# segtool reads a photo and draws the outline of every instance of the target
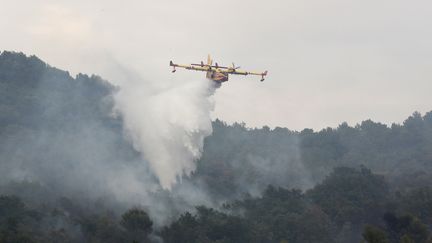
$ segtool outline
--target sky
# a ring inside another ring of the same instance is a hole
[[[268,70],[269,74],[265,82],[259,82],[259,77],[232,76],[214,95],[215,109],[211,116],[229,122],[245,122],[248,127],[278,126],[296,130],[311,128],[317,130],[327,127],[336,127],[343,122],[353,125],[367,119],[389,124],[400,123],[415,111],[424,113],[432,110],[432,16],[430,12],[432,2],[423,0],[410,1],[404,0],[295,0],[243,1],[221,0],[217,1],[191,0],[174,1],[170,0],[149,1],[145,0],[126,0],[122,1],[106,0],[43,1],[39,0],[0,0],[0,50],[18,51],[37,56],[51,65],[69,71],[73,75],[78,73],[97,74],[113,83],[121,85],[121,80],[114,70],[117,66],[133,70],[143,79],[164,83],[203,78],[205,74],[180,70],[172,74],[168,61],[185,64],[204,61],[209,53],[220,64],[236,64],[247,70],[258,71]]]

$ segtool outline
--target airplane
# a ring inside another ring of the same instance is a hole
[[[256,72],[252,72],[237,70],[241,67],[236,67],[233,62],[232,67],[220,66],[216,62],[213,66],[213,61],[209,54],[206,65],[202,60],[200,64],[192,64],[188,65],[174,64],[171,60],[169,65],[173,67],[172,73],[176,72],[176,67],[180,68],[184,68],[188,70],[201,71],[206,72],[206,77],[212,80],[219,85],[224,82],[228,81],[229,74],[242,75],[253,75],[262,76],[260,81],[264,81],[264,77],[267,75],[267,71],[262,73]]]

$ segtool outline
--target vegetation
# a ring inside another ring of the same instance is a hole
[[[299,132],[283,128],[248,128],[238,123],[230,125],[218,120],[213,122],[214,133],[206,139],[203,154],[195,173],[174,188],[173,192],[181,192],[182,184],[191,184],[206,192],[217,207],[209,207],[197,205],[196,209],[173,214],[170,222],[158,226],[147,209],[138,207],[118,207],[105,198],[98,200],[80,191],[69,190],[63,181],[82,184],[89,194],[97,194],[98,188],[89,188],[89,179],[57,173],[62,170],[71,171],[79,160],[92,159],[132,162],[140,156],[123,137],[121,119],[110,115],[113,107],[112,94],[117,89],[99,77],[80,74],[73,78],[68,73],[49,66],[34,56],[28,57],[21,53],[1,52],[0,60],[0,242],[161,242],[213,243],[244,242],[366,242],[370,243],[399,242],[432,242],[432,111],[422,115],[416,111],[402,123],[389,126],[368,120],[354,126],[343,123],[337,127],[315,131],[308,129]],[[49,181],[43,174],[35,180],[13,181],[18,172],[42,171],[41,166],[48,161],[54,161]],[[100,149],[100,145],[86,142],[104,140],[102,158],[70,156],[71,151],[84,150],[89,146]],[[19,171],[10,170],[19,166]],[[159,200],[168,200],[161,196]],[[91,129],[91,136],[86,135]]]

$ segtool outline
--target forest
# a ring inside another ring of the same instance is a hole
[[[35,56],[27,56],[22,53],[3,51],[0,55],[0,242],[118,242],[235,243],[366,242],[370,243],[401,242],[432,243],[432,111],[424,114],[415,111],[400,124],[387,125],[368,119],[352,126],[343,121],[338,127],[316,131],[306,128],[299,132],[281,127],[248,128],[243,122],[229,124],[217,119],[212,122],[213,133],[205,139],[203,153],[193,174],[183,178],[170,190],[154,186],[146,190],[144,201],[126,188],[116,188],[123,183],[128,184],[128,174],[120,175],[119,171],[142,169],[142,185],[157,185],[157,180],[143,162],[139,153],[124,136],[122,117],[112,115],[114,107],[113,96],[118,88],[96,75],[77,74],[74,78],[67,72],[50,66]]]

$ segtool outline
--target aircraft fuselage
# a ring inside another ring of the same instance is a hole
[[[207,78],[212,80],[218,83],[220,83],[228,81],[228,74],[223,73],[215,71],[208,71],[206,76]]]

